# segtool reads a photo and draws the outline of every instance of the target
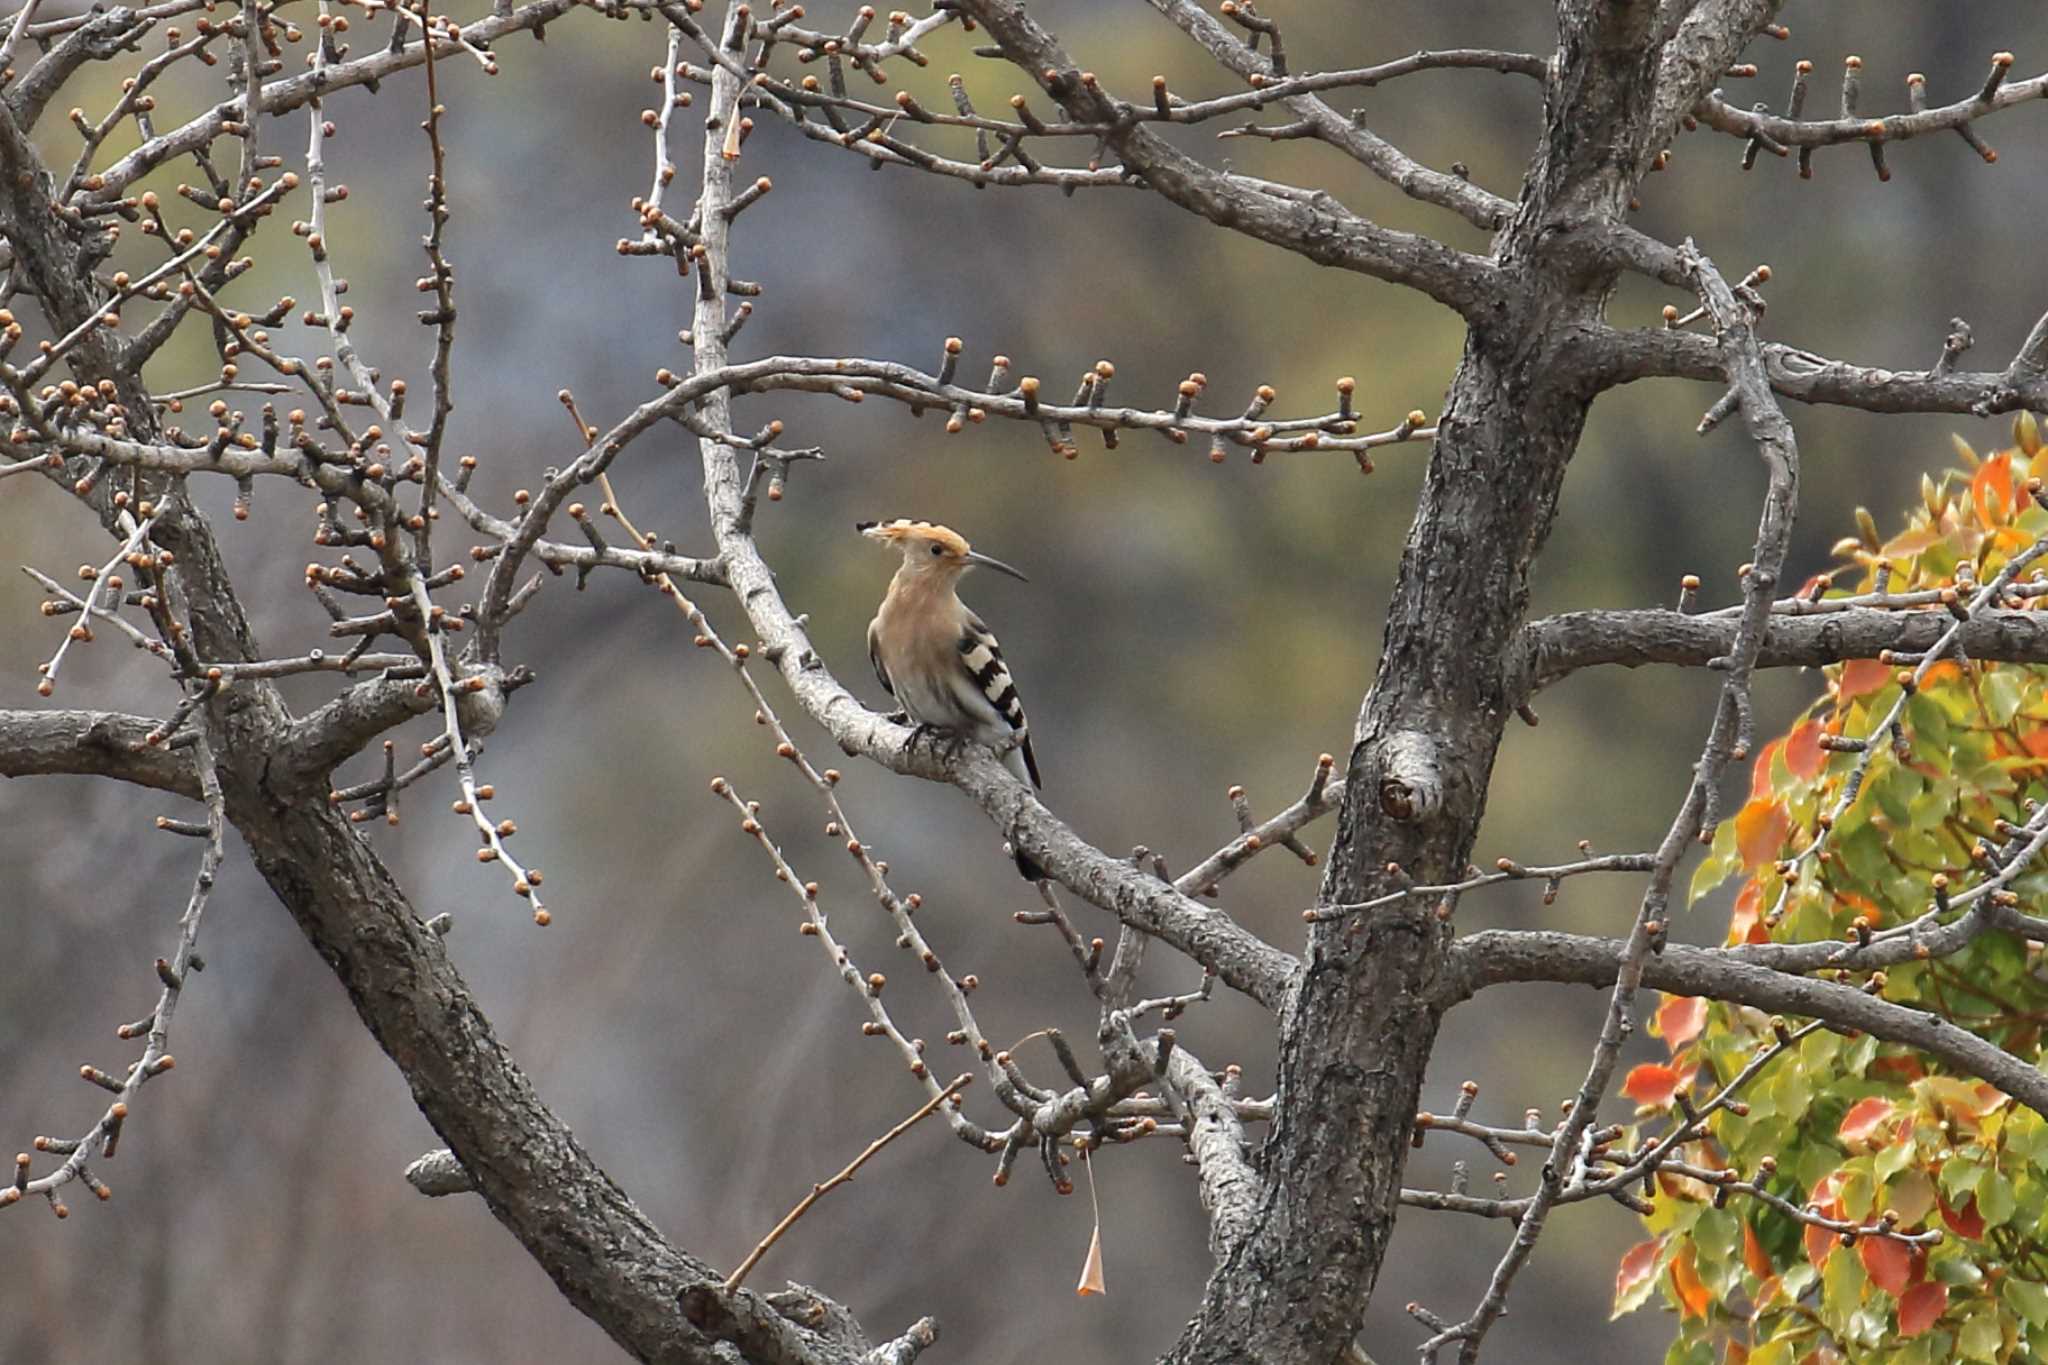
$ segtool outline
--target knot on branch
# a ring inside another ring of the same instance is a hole
[[[1420,822],[1432,818],[1442,809],[1444,801],[1444,783],[1435,739],[1418,731],[1402,731],[1393,735],[1382,745],[1380,756],[1379,802],[1383,812],[1393,819],[1406,822]]]
[[[444,1148],[428,1152],[417,1159],[404,1170],[404,1177],[419,1193],[431,1197],[441,1197],[474,1191],[476,1187],[472,1178],[451,1150]]]

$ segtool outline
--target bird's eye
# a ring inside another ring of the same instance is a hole
[[[935,556],[941,556],[944,552],[943,546],[934,542],[931,546],[931,554]]]

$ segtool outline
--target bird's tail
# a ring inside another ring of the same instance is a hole
[[[1019,780],[1035,787],[1035,775],[1029,771],[1022,746],[1010,748],[1001,758],[1005,765]],[[1043,868],[1021,850],[1016,850],[1013,843],[1013,856],[1019,873],[1028,881],[1037,882],[1045,879],[1047,874]]]

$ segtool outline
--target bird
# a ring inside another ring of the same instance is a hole
[[[902,559],[867,633],[870,658],[880,683],[918,726],[995,748],[1013,775],[1037,789],[1042,782],[1018,690],[994,633],[957,595],[957,583],[970,568],[982,565],[1026,582],[1026,575],[1008,564],[973,550],[964,537],[948,527],[923,520],[896,519],[855,523],[860,534],[900,551]],[[1021,852],[1014,855],[1020,872],[1031,881],[1043,880],[1043,870]]]

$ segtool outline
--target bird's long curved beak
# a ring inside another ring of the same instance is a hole
[[[1027,583],[1030,581],[1026,575],[1017,569],[990,556],[970,550],[965,557],[972,564],[988,567]]]

